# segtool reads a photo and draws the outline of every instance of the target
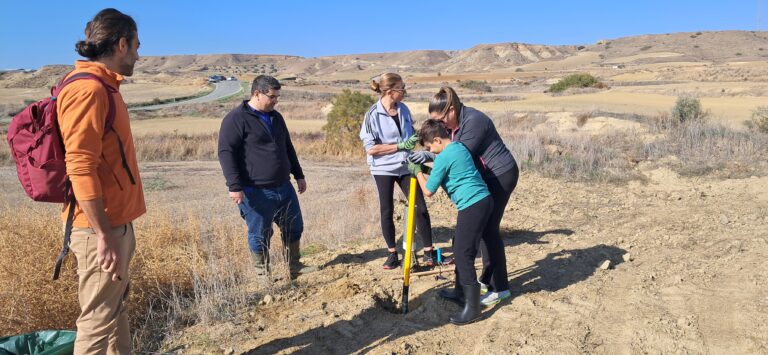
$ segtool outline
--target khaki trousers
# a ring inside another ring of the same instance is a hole
[[[125,274],[120,281],[112,281],[112,274],[103,272],[97,262],[97,236],[91,228],[74,228],[71,236],[70,247],[77,260],[77,271],[79,279],[78,295],[81,311],[77,321],[77,335],[74,350],[74,354],[132,354],[132,343],[125,301],[127,300],[129,289],[129,281],[128,266],[133,256],[135,248],[135,238],[132,223],[113,228],[112,234],[120,237],[119,257],[124,265]]]

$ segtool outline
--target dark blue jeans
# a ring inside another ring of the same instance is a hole
[[[281,232],[282,241],[286,247],[290,243],[300,240],[303,229],[303,220],[296,191],[289,180],[279,187],[265,188],[245,187],[243,202],[238,205],[241,216],[246,222],[248,229],[248,244],[252,253],[261,253],[269,250],[269,245],[273,230],[272,223],[277,224]]]

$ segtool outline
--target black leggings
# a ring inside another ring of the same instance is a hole
[[[500,224],[506,206],[512,193],[516,187],[519,176],[519,171],[516,165],[513,169],[498,176],[485,176],[484,180],[493,198],[494,206],[484,233],[489,235],[480,244],[480,250],[482,254],[483,264],[483,270],[479,279],[483,283],[489,285],[489,290],[498,292],[509,290],[509,284],[507,276],[506,259],[504,251],[504,244],[500,236]],[[488,244],[489,240],[493,244]]]
[[[478,246],[481,240],[490,245],[495,244],[487,238],[493,238],[489,234],[484,232],[493,207],[493,200],[490,196],[486,196],[485,198],[458,212],[454,244],[454,258],[456,267],[455,272],[458,283],[465,286],[477,284],[477,274],[474,267],[474,261],[478,251]],[[492,255],[495,261],[496,255]]]
[[[399,185],[403,193],[408,196],[411,175],[398,176],[378,175],[372,175],[376,184],[379,199],[381,226],[383,235],[387,245],[391,249],[396,247],[395,236],[395,228],[393,220],[393,215],[394,209],[393,202],[394,186],[396,182]],[[416,195],[415,218],[416,230],[422,241],[422,245],[427,248],[432,248],[432,234],[431,221],[421,189],[417,187]]]

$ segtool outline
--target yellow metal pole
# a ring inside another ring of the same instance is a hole
[[[413,240],[416,193],[418,186],[416,178],[412,175],[410,179],[410,184],[408,200],[407,225],[406,232],[406,245],[404,259],[403,293],[402,298],[402,309],[403,313],[408,313],[408,292],[410,280],[411,263]]]

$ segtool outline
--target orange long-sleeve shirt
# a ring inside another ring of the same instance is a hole
[[[85,201],[102,198],[107,216],[112,226],[118,226],[132,221],[146,212],[144,197],[130,125],[127,107],[119,91],[113,94],[115,109],[114,131],[104,132],[109,106],[108,93],[99,82],[92,80],[78,80],[71,83],[61,91],[57,99],[57,111],[58,121],[65,148],[65,160],[68,174],[76,200]],[[77,60],[73,74],[85,72],[99,76],[104,82],[117,90],[123,78],[120,74],[110,71],[101,63]],[[75,210],[74,227],[91,227],[79,204]],[[123,167],[118,142],[118,136],[122,140],[126,159],[135,180],[135,184],[131,183],[128,173]],[[66,219],[66,210],[61,217]]]

